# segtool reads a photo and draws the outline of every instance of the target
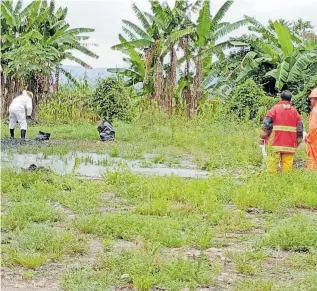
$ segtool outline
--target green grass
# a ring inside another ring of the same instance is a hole
[[[279,290],[275,288],[275,285],[273,281],[257,279],[251,280],[253,279],[243,279],[245,280],[241,280],[238,284],[235,285],[234,290],[237,291],[247,291],[245,290],[252,291],[270,291],[277,290],[275,291]]]
[[[188,180],[177,177],[144,177],[127,171],[125,172],[111,172],[105,175],[105,182],[110,186],[114,186],[117,191],[117,193],[133,201],[141,201],[140,210],[148,208],[151,215],[151,209],[155,209],[155,205],[161,202],[162,212],[158,209],[156,214],[166,215],[166,212],[174,213],[178,206],[183,205],[184,210],[180,207],[181,213],[188,207],[189,212],[206,213],[212,213],[220,207],[219,203],[230,201],[230,197],[232,190],[235,186],[233,179],[229,177],[226,179],[214,177],[214,178],[198,180]]]
[[[51,139],[61,139],[84,140],[95,140],[99,137],[97,129],[97,125],[89,123],[65,124],[57,124],[59,125],[54,124],[48,125],[50,124],[34,124],[30,123],[28,128],[27,135],[29,139],[33,139],[37,135],[39,131],[42,131],[51,133]],[[6,124],[2,124],[1,138],[5,137],[6,138],[10,137],[8,128]],[[19,137],[19,133],[20,129],[18,126],[16,129],[16,136]]]
[[[195,246],[199,248],[206,248],[212,245],[211,241],[215,234],[215,232],[208,223],[208,222],[198,217],[183,218],[183,217],[174,218],[166,217],[146,216],[129,213],[115,213],[93,216],[89,216],[80,218],[75,221],[76,228],[85,233],[91,233],[103,236],[111,236],[117,239],[132,240],[136,240],[140,237],[152,243],[156,242],[168,247],[177,247],[185,245]]]
[[[26,172],[16,173],[11,170],[2,171],[2,197],[16,203],[19,202],[30,203],[28,209],[20,212],[16,208],[24,204],[16,204],[12,209],[13,214],[7,214],[10,216],[17,214],[18,219],[25,221],[35,215],[36,219],[43,219],[38,221],[43,221],[47,218],[53,221],[59,220],[59,218],[55,217],[57,212],[49,209],[48,202],[56,201],[68,208],[77,212],[90,213],[98,211],[101,204],[100,194],[106,191],[106,184],[99,182],[92,182],[85,180],[79,180],[70,175],[60,176],[53,173],[48,173],[39,171],[35,172]],[[34,210],[33,214],[27,214],[23,211],[31,212]],[[36,218],[41,215],[43,215],[43,218]],[[11,221],[14,223],[14,216]],[[41,207],[44,207],[42,211]]]
[[[209,262],[206,257],[200,256],[197,261],[182,259],[176,259],[165,257],[158,252],[157,249],[146,249],[148,248],[135,251],[124,251],[119,254],[111,254],[102,259],[102,264],[98,272],[90,269],[69,272],[63,279],[63,287],[66,290],[100,290],[111,289],[111,286],[116,287],[125,286],[130,288],[134,287],[140,290],[148,290],[155,286],[169,290],[180,290],[183,288],[188,288],[193,289],[199,286],[205,286],[211,284],[214,278],[220,272],[220,267],[215,263]]]
[[[65,254],[70,254],[77,253],[82,254],[86,249],[86,245],[84,240],[80,236],[76,235],[70,233],[65,230],[59,230],[45,225],[37,224],[30,224],[29,226],[20,231],[15,234],[12,240],[12,246],[17,250],[29,252],[48,254],[51,258],[58,258]]]
[[[60,211],[53,210],[50,204],[46,202],[36,201],[31,202],[19,202],[15,203],[13,207],[7,211],[9,213],[2,216],[2,230],[13,230],[17,228],[22,228],[26,226],[30,222],[56,222],[61,220],[62,216]]]
[[[317,275],[313,272],[309,272],[311,273],[306,273],[302,279],[299,279],[292,283],[288,283],[263,279],[244,279],[240,281],[235,285],[234,290],[237,291],[243,291],[247,290],[254,291],[296,291],[300,290],[311,291],[315,291],[317,284]]]
[[[266,266],[268,253],[267,248],[286,250],[302,257],[287,257],[281,265],[293,275],[294,286],[311,289],[315,281],[313,276],[305,278],[297,272],[313,272],[316,266],[315,251],[317,247],[317,234],[315,218],[288,214],[288,208],[292,207],[294,212],[300,205],[293,201],[301,201],[301,207],[308,206],[315,185],[309,181],[303,185],[303,181],[308,178],[313,179],[313,174],[298,171],[293,174],[270,177],[281,187],[269,188],[272,192],[267,197],[260,195],[259,204],[237,203],[250,192],[242,192],[246,187],[252,189],[264,181],[265,175],[255,174],[243,179],[243,184],[239,183],[232,177],[211,177],[207,179],[193,180],[174,177],[144,177],[127,171],[109,173],[100,181],[77,180],[73,175],[60,176],[50,172],[37,171],[16,173],[10,170],[2,170],[3,223],[2,260],[4,266],[19,266],[26,270],[37,270],[44,264],[54,261],[67,265],[67,260],[76,261],[78,257],[87,256],[90,260],[82,259],[79,268],[69,269],[64,273],[59,274],[62,287],[66,290],[104,290],[116,288],[137,288],[141,290],[148,290],[154,286],[168,290],[194,289],[205,286],[212,286],[221,271],[215,258],[202,255],[186,257],[179,255],[177,250],[185,249],[206,250],[206,254],[212,253],[211,248],[236,247],[227,255],[236,272],[245,276],[245,280],[235,283],[236,290],[288,290],[288,285],[272,274],[269,280],[264,277],[269,271]],[[92,236],[100,241],[101,251],[93,255],[89,254],[89,241]],[[268,211],[277,210],[270,213],[248,214],[243,210],[250,206]],[[117,242],[123,240],[134,243],[135,247],[129,250],[117,248]],[[292,203],[289,203],[288,184],[292,181],[293,190]],[[265,220],[260,227],[253,218]],[[256,234],[259,227],[267,232],[263,234]],[[310,253],[298,254],[293,251],[309,251]],[[127,211],[120,210],[121,206],[128,206]],[[305,189],[307,196],[298,194]],[[283,215],[275,212],[284,208]],[[248,247],[259,247],[251,252]],[[74,214],[68,218],[69,211]],[[107,213],[107,207],[113,209]],[[29,280],[34,280],[31,273]],[[109,195],[105,192],[116,192]],[[59,205],[55,210],[54,205]]]
[[[232,251],[227,254],[227,257],[233,261],[237,272],[246,275],[253,275],[261,271],[261,266],[266,257],[267,257],[262,250],[256,251],[250,251],[248,250],[244,252],[232,252]]]
[[[299,270],[312,271],[317,269],[317,253],[292,253],[287,257],[285,261],[286,265],[295,269]]]
[[[2,250],[3,260],[5,265],[20,265],[26,268],[35,269],[50,260],[59,260],[65,255],[71,255],[82,254],[87,251],[87,245],[84,239],[80,236],[72,234],[65,230],[58,230],[52,227],[50,227],[44,224],[30,224],[20,231],[15,231],[12,235],[9,246],[8,246]]]
[[[245,209],[249,207],[253,207],[260,208],[267,211],[278,211],[282,208],[294,207],[317,208],[317,185],[316,181],[317,177],[316,173],[309,172],[305,172],[297,170],[289,174],[277,175],[269,175],[266,173],[261,173],[251,176],[251,178],[246,180],[243,185],[236,187],[233,200],[240,208]]]
[[[307,252],[310,250],[317,250],[317,224],[316,219],[312,219],[307,216],[298,215],[281,221],[273,226],[263,238],[261,242],[263,246],[289,251]]]
[[[317,204],[316,173],[297,170],[289,174],[269,175],[262,169],[262,158],[257,143],[259,129],[256,124],[241,123],[215,115],[199,116],[190,121],[177,117],[170,120],[165,116],[156,112],[146,112],[131,123],[115,122],[116,141],[111,143],[98,143],[97,125],[87,123],[67,125],[63,124],[30,125],[29,137],[35,136],[39,129],[53,133],[51,142],[40,146],[22,146],[17,148],[18,152],[43,152],[44,156],[57,154],[64,160],[66,153],[81,151],[107,153],[112,157],[122,157],[130,159],[140,159],[144,166],[179,164],[182,160],[194,162],[201,168],[212,170],[211,177],[199,180],[174,177],[144,177],[127,171],[106,173],[100,181],[79,180],[73,175],[60,176],[51,172],[40,171],[16,173],[12,170],[2,169],[1,176],[2,208],[2,264],[14,272],[18,272],[32,285],[42,271],[41,265],[54,276],[58,272],[60,287],[66,290],[112,290],[116,288],[146,290],[153,288],[171,290],[208,288],[218,290],[233,288],[233,290],[315,290],[316,277],[313,273],[316,268],[317,233],[315,211]],[[109,166],[112,162],[107,160],[96,162],[89,158],[76,158],[75,167],[83,163]],[[284,257],[275,268],[270,265],[275,259],[276,250],[284,250]],[[296,159],[305,160],[304,147],[300,147]],[[54,271],[52,261],[64,267]],[[155,154],[153,158],[144,159],[145,152]],[[8,135],[4,126],[1,137]],[[232,282],[225,281],[229,274]],[[307,215],[297,215],[305,211]]]
[[[47,261],[51,258],[50,257],[46,255],[35,253],[23,253],[15,250],[11,250],[6,254],[5,252],[4,255],[9,257],[5,260],[5,264],[8,265],[14,265],[21,266],[27,269],[37,269]]]
[[[22,275],[23,280],[29,280],[33,279],[36,275],[36,274],[35,272],[30,270],[27,270],[23,272]]]

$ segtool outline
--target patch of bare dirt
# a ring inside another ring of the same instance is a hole
[[[67,257],[61,262],[47,263],[38,268],[34,273],[34,277],[31,279],[23,279],[23,273],[27,270],[21,267],[15,267],[9,268],[5,267],[1,269],[1,290],[10,291],[57,291],[64,290],[59,287],[58,278],[66,269],[71,268],[80,268],[84,265],[92,265],[94,264],[98,254],[103,251],[103,247],[101,242],[96,238],[92,238],[90,241],[90,246],[89,250],[85,255],[78,257]]]
[[[1,290],[10,291],[57,291],[62,290],[58,285],[57,276],[63,267],[61,264],[48,263],[42,266],[38,269],[33,279],[23,279],[23,268],[19,267],[10,268],[4,267],[1,270]]]

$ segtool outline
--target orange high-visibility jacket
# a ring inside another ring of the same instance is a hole
[[[275,152],[284,153],[290,153],[294,154],[296,149],[298,145],[298,139],[302,138],[303,130],[301,116],[293,106],[292,107],[290,102],[282,100],[271,108],[266,115],[264,120],[262,137],[266,138],[270,137],[269,142],[272,146]]]
[[[317,105],[315,106],[314,106],[311,112],[309,120],[309,129],[307,139],[307,151],[309,160],[308,161],[308,166],[309,168],[317,170]]]

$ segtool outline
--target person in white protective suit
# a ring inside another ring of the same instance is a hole
[[[14,131],[17,124],[18,123],[20,124],[21,132],[21,139],[25,139],[26,135],[27,127],[27,119],[31,119],[32,109],[32,103],[33,93],[29,91],[23,91],[22,94],[14,98],[11,103],[9,107],[9,126],[11,138],[14,138]]]

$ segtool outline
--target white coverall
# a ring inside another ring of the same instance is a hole
[[[14,129],[16,126],[17,122],[20,124],[21,130],[27,130],[27,125],[26,116],[31,116],[32,112],[32,98],[28,95],[27,95],[26,91],[23,91],[22,95],[20,95],[14,98],[11,103],[9,107],[9,129]]]

